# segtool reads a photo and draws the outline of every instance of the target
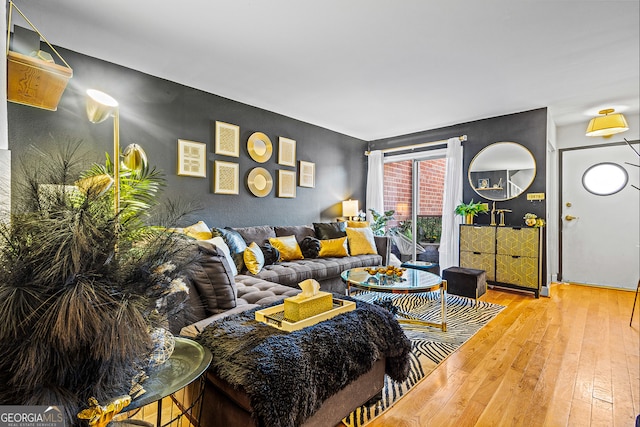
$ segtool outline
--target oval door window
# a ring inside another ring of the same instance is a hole
[[[626,185],[628,181],[628,173],[623,167],[615,163],[603,162],[594,165],[588,168],[583,175],[582,179],[582,183],[585,189],[591,193],[597,195],[605,196],[614,194],[622,190]]]

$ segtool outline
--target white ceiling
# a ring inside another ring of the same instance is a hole
[[[171,1],[161,0],[18,0],[14,2],[53,44],[366,140],[389,137],[548,106],[557,125],[586,122],[601,108],[613,107],[621,111],[638,112],[640,101],[640,1],[465,0],[203,0]]]

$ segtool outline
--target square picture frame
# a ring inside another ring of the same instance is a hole
[[[295,171],[291,170],[287,170],[279,169],[278,172],[278,197],[283,198],[296,198],[296,180]]]
[[[219,194],[235,195],[239,194],[239,164],[237,163],[221,161],[216,160],[214,163],[214,193]]]
[[[240,157],[240,144],[239,142],[240,130],[239,126],[219,121],[215,121],[215,154],[233,157]]]
[[[296,166],[296,141],[288,138],[283,137],[279,137],[278,160],[278,164],[285,166]]]
[[[315,163],[306,161],[299,161],[299,186],[302,187],[315,188]]]
[[[207,148],[205,143],[198,142],[180,139],[178,139],[177,150],[177,175],[181,176],[200,177],[206,178],[206,168],[207,164],[206,157]]]
[[[482,178],[478,179],[478,188],[482,189],[486,189],[490,187],[490,179],[488,178]]]

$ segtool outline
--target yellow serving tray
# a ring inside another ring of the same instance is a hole
[[[284,331],[290,332],[302,329],[307,326],[311,326],[325,320],[332,318],[341,313],[352,311],[356,309],[356,302],[333,298],[333,309],[305,319],[296,322],[288,320],[284,318],[284,304],[266,308],[255,312],[255,320]]]

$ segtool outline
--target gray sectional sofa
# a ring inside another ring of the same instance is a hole
[[[384,264],[388,259],[390,244],[387,237],[376,237],[375,242],[378,254],[337,257],[307,258],[266,265],[258,274],[252,274],[243,269],[241,257],[244,246],[253,242],[263,244],[271,237],[295,235],[299,243],[307,237],[318,238],[314,226],[279,227],[260,226],[235,229],[213,229],[213,235],[222,237],[227,244],[229,253],[207,240],[194,241],[194,247],[200,252],[200,261],[190,278],[189,291],[190,310],[184,311],[189,314],[169,320],[172,332],[189,337],[196,337],[210,324],[231,315],[279,302],[285,298],[299,293],[298,283],[309,278],[318,280],[322,290],[344,294],[345,287],[340,278],[340,273],[346,269],[361,266]],[[245,392],[229,385],[210,368],[206,374],[206,384],[203,411],[203,421],[212,425],[243,426],[259,424]],[[384,383],[385,355],[380,358],[369,370],[325,401],[314,416],[308,419],[303,425],[334,425],[360,405],[380,394]],[[236,275],[231,263],[235,264]]]
[[[291,226],[261,226],[237,228],[212,228],[212,235],[222,237],[229,249],[232,261],[226,256],[223,251],[208,240],[199,240],[195,242],[201,254],[200,266],[193,275],[190,285],[190,304],[189,315],[174,321],[170,329],[175,332],[192,323],[189,334],[193,334],[195,330],[203,328],[207,323],[230,314],[269,304],[297,294],[300,290],[297,284],[307,279],[315,279],[320,283],[322,291],[345,294],[345,286],[340,277],[341,272],[350,268],[386,264],[389,257],[391,243],[387,236],[375,236],[377,254],[336,257],[321,257],[282,261],[265,266],[256,275],[247,271],[242,260],[244,250],[252,241],[264,246],[270,237],[295,236],[299,244],[307,237],[319,239],[329,236],[327,229],[343,227],[340,223],[319,223],[311,225]],[[239,272],[234,276],[231,262],[235,263],[235,271]]]
[[[258,274],[252,274],[243,269],[240,262],[237,270],[241,273],[236,277],[236,281],[243,282],[249,277],[256,278],[296,288],[301,281],[308,279],[314,279],[319,282],[323,291],[341,293],[345,293],[345,286],[340,277],[341,272],[347,269],[366,266],[386,264],[389,257],[391,243],[388,237],[374,236],[377,254],[373,254],[339,257],[321,257],[307,258],[289,261],[283,261],[265,266]],[[230,233],[235,232],[240,235],[247,246],[253,241],[260,246],[267,244],[270,238],[289,236],[294,236],[301,246],[305,238],[314,238],[320,240],[341,236],[346,227],[346,223],[337,223],[315,223],[311,225],[291,226],[261,226],[237,228],[213,229],[213,235],[220,235],[227,240],[232,252],[244,250],[242,246],[237,249],[237,244],[231,241]]]

